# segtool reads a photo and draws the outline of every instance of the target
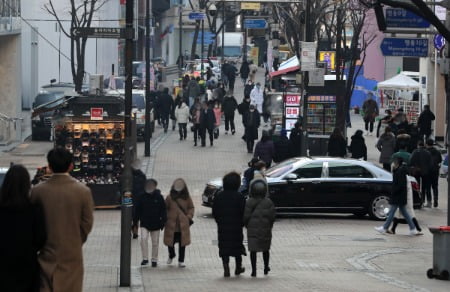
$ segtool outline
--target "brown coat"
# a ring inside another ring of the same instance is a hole
[[[31,193],[31,197],[34,202],[41,204],[44,212],[47,232],[48,235],[47,240],[39,255],[38,260],[41,267],[41,291],[68,292],[82,292],[83,272],[84,274],[82,246],[91,230],[93,225],[93,213],[94,205],[90,189],[73,178],[68,175],[62,174],[56,174],[46,181],[33,188]]]
[[[181,236],[181,246],[186,246],[191,243],[190,234],[190,228],[189,219],[193,219],[194,215],[194,206],[191,197],[189,197],[186,199],[177,199],[178,204],[182,207],[186,213],[187,217],[170,195],[168,195],[166,199],[167,215],[167,220],[165,225],[164,234],[164,244],[168,246],[174,246],[174,234],[176,231],[177,217],[179,220]]]

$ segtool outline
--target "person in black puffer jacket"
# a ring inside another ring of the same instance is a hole
[[[141,161],[139,160],[135,160],[132,165],[132,172],[133,178],[132,183],[133,181],[132,188],[132,197],[134,201],[137,201],[142,194],[144,193],[145,189],[146,175],[142,172],[141,167]],[[132,231],[133,239],[136,239],[138,236],[138,223],[133,220],[132,223]],[[134,219],[136,209],[136,205],[133,205],[132,211],[132,215]]]
[[[275,147],[270,135],[267,131],[263,131],[261,139],[256,145],[254,153],[254,158],[258,158],[263,161],[266,165],[267,168],[270,168],[275,152]]]
[[[289,139],[287,137],[287,133],[286,129],[282,129],[280,132],[280,136],[278,140],[279,141],[274,142],[275,152],[274,156],[273,158],[274,162],[278,163],[290,158],[290,149],[291,151],[290,143]]]
[[[361,130],[357,130],[353,136],[351,138],[351,143],[349,149],[350,152],[352,153],[351,158],[359,159],[363,158],[366,162],[367,160],[367,149],[364,138],[363,137],[363,131]]]
[[[150,235],[152,242],[152,259],[151,257],[152,267],[156,267],[158,260],[158,251],[160,230],[162,230],[167,220],[167,214],[165,201],[159,189],[157,189],[157,181],[153,179],[148,179],[145,184],[145,191],[139,198],[135,204],[136,206],[136,210],[134,218],[134,222],[140,222],[141,230],[141,247],[143,258],[141,265],[148,265],[148,236]]]

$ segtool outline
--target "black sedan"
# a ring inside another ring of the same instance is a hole
[[[369,162],[359,160],[324,157],[307,158],[303,157],[290,159],[275,166],[266,171],[266,176],[269,186],[269,195],[279,213],[351,213],[362,217],[368,213],[372,219],[381,220],[385,219],[389,206],[389,198],[392,182],[392,174]],[[211,208],[215,193],[222,188],[220,179],[209,181],[202,196],[203,205]],[[412,177],[414,208],[421,208],[422,204],[420,191],[417,182]]]

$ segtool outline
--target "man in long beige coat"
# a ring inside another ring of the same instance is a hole
[[[66,150],[62,148],[57,148],[48,152],[47,159],[53,174],[49,179],[33,188],[31,195],[32,200],[41,205],[44,211],[48,237],[45,245],[41,251],[38,258],[41,269],[41,286],[40,291],[69,292],[82,292],[82,286],[84,269],[83,264],[82,246],[91,230],[93,223],[93,211],[94,205],[90,189],[70,176],[69,173],[72,167],[72,155]]]

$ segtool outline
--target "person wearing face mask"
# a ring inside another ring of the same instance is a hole
[[[245,135],[244,133],[245,140],[247,144],[247,149],[248,153],[253,153],[254,144],[255,142],[254,141],[258,139],[258,129],[260,125],[260,115],[258,111],[256,110],[255,105],[251,104],[249,108],[249,111],[245,112],[243,118],[243,122],[245,129]]]
[[[254,104],[260,114],[263,112],[264,92],[265,91],[261,88],[261,84],[258,82],[255,87],[256,88],[253,88],[250,94],[251,104]]]
[[[143,258],[141,265],[146,265],[149,263],[148,248],[148,238],[150,233],[152,245],[152,254],[151,261],[152,267],[157,267],[160,230],[163,230],[167,217],[166,205],[159,189],[157,189],[157,181],[153,179],[147,179],[145,185],[145,191],[138,199],[135,204],[136,208],[134,222],[140,222],[141,238],[141,249]]]
[[[208,132],[210,142],[210,146],[213,146],[214,137],[213,134],[216,122],[216,117],[213,110],[210,105],[209,106],[207,102],[204,102],[200,113],[200,130],[201,142],[201,146],[204,147],[206,146],[206,133]]]
[[[408,181],[407,176],[408,172],[408,168],[401,158],[398,157],[394,159],[392,164],[393,174],[392,193],[390,199],[390,207],[387,220],[383,225],[375,228],[376,231],[383,234],[387,232],[389,227],[393,220],[397,209],[401,209],[399,210],[407,222],[409,226],[410,230],[409,235],[422,235],[416,228],[411,216],[408,212],[406,207],[407,203],[407,185]]]
[[[191,243],[190,232],[190,225],[193,224],[194,210],[194,205],[185,182],[183,179],[179,178],[174,181],[169,194],[166,199],[167,219],[164,231],[164,243],[167,247],[168,245],[169,257],[167,264],[171,264],[176,255],[174,246],[177,242],[179,246],[178,264],[181,269],[185,267],[184,259],[185,261],[185,248]]]

